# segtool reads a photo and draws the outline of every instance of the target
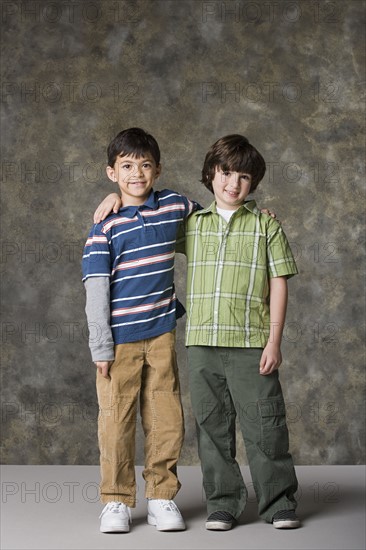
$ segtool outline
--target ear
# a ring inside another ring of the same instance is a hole
[[[162,170],[162,166],[160,163],[158,166],[157,164],[156,171],[156,180],[161,174]]]
[[[117,179],[114,168],[107,166],[106,168],[106,172],[108,177],[111,181],[116,182],[117,180]]]

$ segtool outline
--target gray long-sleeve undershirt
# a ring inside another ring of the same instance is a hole
[[[86,291],[86,305],[85,309],[86,313],[89,330],[89,346],[93,361],[114,361],[114,344],[110,322],[110,281],[108,277],[90,277],[84,283]]]

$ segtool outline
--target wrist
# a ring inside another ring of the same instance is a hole
[[[281,343],[282,342],[274,341],[269,340],[267,343],[266,347],[269,346],[273,348],[280,349]]]

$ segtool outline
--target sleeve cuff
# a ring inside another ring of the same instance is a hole
[[[99,347],[95,350],[91,349],[91,353],[93,362],[100,361],[114,361],[115,357],[114,352],[114,347],[112,348],[105,346],[107,347]]]

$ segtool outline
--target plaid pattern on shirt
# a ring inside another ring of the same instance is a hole
[[[184,251],[187,257],[187,309],[186,346],[263,347],[268,343],[270,330],[269,295],[269,278],[283,276],[288,278],[298,273],[295,261],[286,237],[280,224],[276,220],[259,212],[254,199],[243,204],[232,216],[228,224],[217,212],[215,201],[207,208],[194,213],[185,222],[185,245],[183,239],[178,244],[177,251]]]

